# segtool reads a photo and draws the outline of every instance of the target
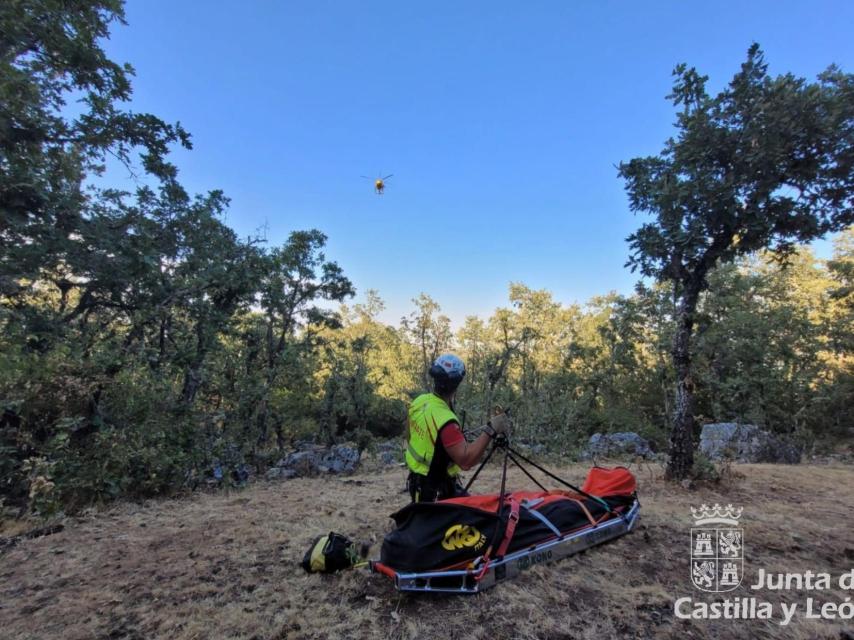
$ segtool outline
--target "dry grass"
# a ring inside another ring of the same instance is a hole
[[[451,638],[836,638],[854,622],[815,622],[797,618],[788,628],[769,621],[682,621],[674,618],[673,605],[676,596],[700,596],[691,586],[688,573],[690,506],[718,502],[745,505],[746,581],[754,582],[759,566],[770,572],[827,571],[836,575],[854,566],[854,468],[843,466],[798,466],[745,465],[737,468],[742,477],[726,486],[689,491],[664,482],[654,466],[637,469],[643,506],[641,527],[630,536],[559,563],[535,568],[517,580],[477,596],[400,596],[385,578],[357,570],[335,576],[307,575],[297,566],[312,536],[334,529],[358,539],[375,539],[374,554],[390,521],[386,516],[408,500],[402,489],[403,472],[399,469],[343,478],[260,483],[240,492],[195,495],[181,500],[126,504],[67,523],[64,532],[24,541],[0,555],[0,635],[4,638],[118,639]],[[489,469],[478,483],[483,490],[497,488],[497,469]],[[776,605],[780,592],[753,593],[743,585],[735,595],[759,595]],[[573,465],[562,472],[580,482],[586,469]],[[823,601],[844,599],[839,590],[818,594]],[[513,474],[511,487],[529,487],[524,475]],[[785,601],[803,600],[807,593],[783,594]]]

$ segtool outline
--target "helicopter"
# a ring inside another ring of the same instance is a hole
[[[372,178],[368,176],[360,176],[363,178],[375,181],[374,182],[374,187],[376,195],[383,195],[385,187],[385,182],[395,174],[390,174],[384,177]]]

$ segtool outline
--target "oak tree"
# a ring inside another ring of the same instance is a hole
[[[628,265],[647,276],[672,283],[678,300],[677,325],[671,352],[676,374],[676,397],[670,441],[669,477],[684,478],[693,465],[695,418],[691,342],[698,302],[708,283],[707,277],[714,266],[766,248],[785,260],[799,243],[805,243],[851,224],[854,219],[854,78],[832,65],[812,83],[790,74],[771,77],[759,45],[753,44],[741,69],[717,96],[707,92],[707,77],[683,64],[675,67],[673,92],[669,97],[678,109],[675,137],[669,139],[659,155],[631,159],[619,166],[632,210],[653,216],[628,238],[631,249]]]

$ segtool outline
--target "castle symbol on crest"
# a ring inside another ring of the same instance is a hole
[[[723,507],[717,503],[711,507],[703,503],[699,509],[690,508],[696,526],[691,529],[691,574],[692,582],[698,589],[709,592],[720,592],[731,591],[740,585],[743,575],[743,530],[737,527],[744,508],[734,508],[731,503]]]

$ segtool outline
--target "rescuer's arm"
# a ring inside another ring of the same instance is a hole
[[[472,442],[467,442],[460,431],[458,426],[454,425],[448,425],[442,431],[442,440],[446,451],[451,460],[464,470],[468,470],[476,464],[491,440],[491,436],[484,431]],[[444,433],[454,428],[459,434],[459,439],[453,437],[448,439],[452,439],[451,444],[447,443]]]
[[[492,418],[488,424],[482,428],[482,433],[477,439],[470,443],[466,441],[457,423],[448,423],[439,433],[443,445],[451,460],[463,469],[467,470],[474,466],[480,458],[492,438],[499,434],[508,435],[512,423],[506,413],[500,413]]]

